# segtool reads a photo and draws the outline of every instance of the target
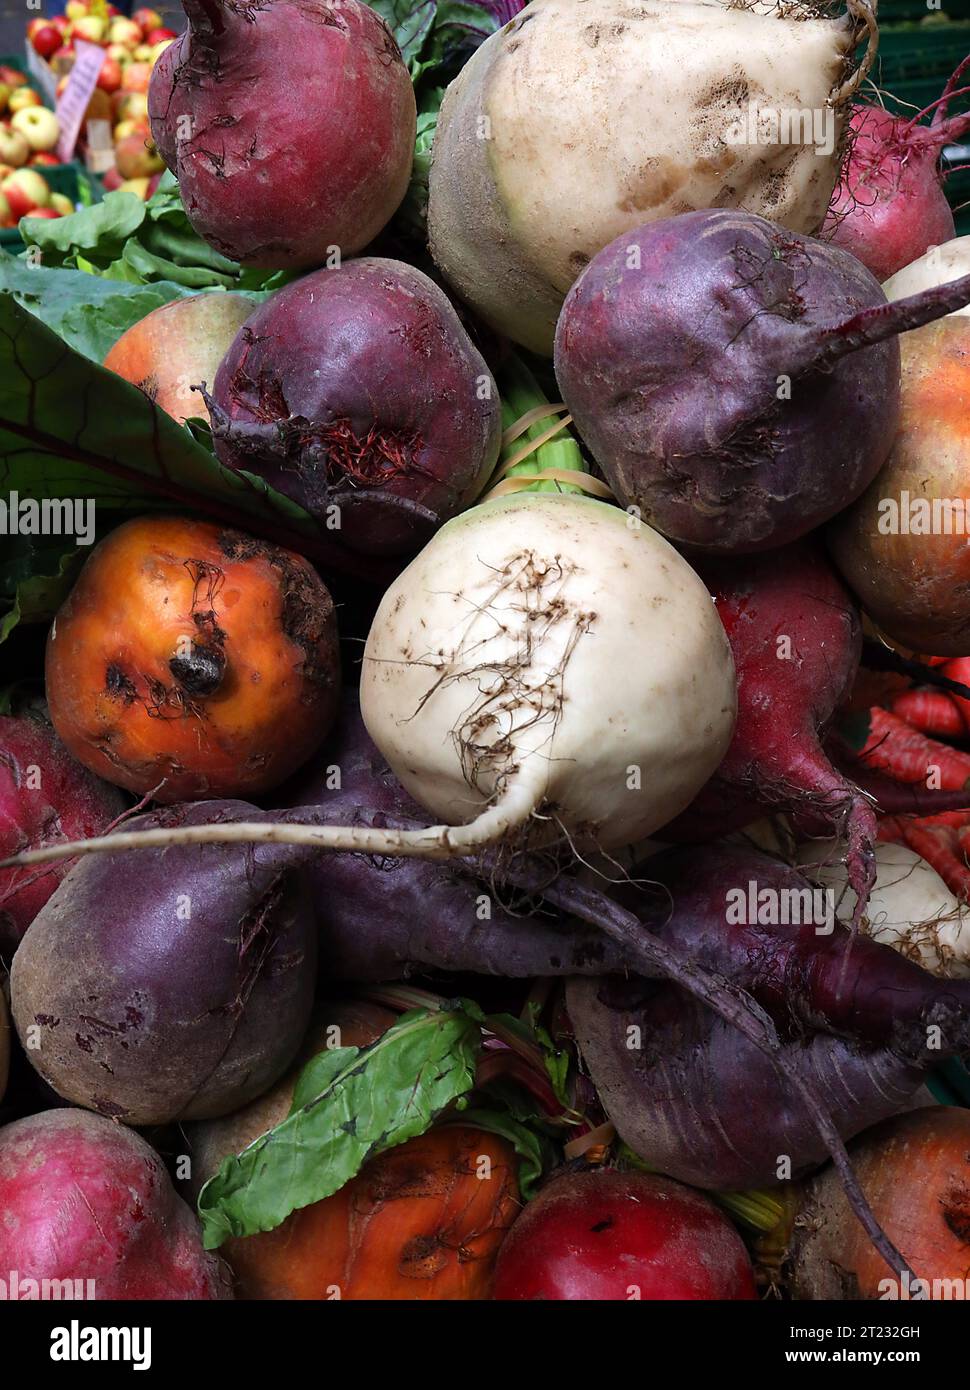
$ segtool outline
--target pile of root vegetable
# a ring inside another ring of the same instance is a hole
[[[23,223],[24,255],[0,257],[0,450],[7,489],[0,598],[0,1274],[31,1290],[72,1279],[100,1299],[864,1299],[962,1297],[970,1254],[970,391],[970,237],[957,237],[939,161],[969,130],[970,57],[927,110],[894,116],[872,81],[879,29],[871,2],[672,0],[427,1],[396,28],[398,6],[354,0],[184,0],[188,27],[155,64],[149,96],[152,136],[170,171],[147,205],[122,192],[56,223]]]

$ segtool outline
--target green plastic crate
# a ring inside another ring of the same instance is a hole
[[[69,196],[75,204],[84,203],[88,204],[103,201],[103,191],[100,181],[78,161],[67,164],[50,166],[38,166],[37,171],[46,179],[52,190]],[[0,230],[0,248],[16,254],[24,245],[18,228]]]

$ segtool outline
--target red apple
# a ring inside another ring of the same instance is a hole
[[[31,43],[35,51],[42,57],[46,59],[51,57],[61,47],[62,37],[57,28],[51,24],[46,24],[31,37]]]
[[[141,134],[135,134],[126,137],[115,146],[115,161],[122,178],[126,180],[150,177],[154,172],[161,172],[164,168],[164,164],[154,145]]]
[[[25,164],[31,155],[31,148],[26,138],[20,131],[14,131],[9,125],[0,125],[0,160],[3,164],[18,168]]]
[[[110,93],[120,89],[122,80],[122,71],[120,63],[114,57],[106,56],[102,64],[101,70],[96,85],[101,89]]]
[[[11,212],[16,220],[37,208],[47,207],[50,197],[49,186],[43,176],[34,170],[21,168],[6,178],[0,186],[0,190],[5,196],[10,207]]]
[[[147,34],[162,26],[163,22],[162,16],[158,11],[148,7],[138,8],[133,14],[131,19],[136,23],[143,34]]]
[[[132,20],[122,17],[113,20],[108,30],[108,40],[110,44],[122,44],[127,48],[132,49],[142,42],[143,36],[140,26]]]
[[[127,92],[140,93],[147,93],[151,77],[151,67],[148,63],[132,62],[124,71],[122,82],[122,89]]]
[[[6,87],[15,88],[26,86],[28,80],[25,74],[16,69],[6,65],[0,65],[0,80]]]
[[[16,223],[6,196],[0,190],[0,229],[6,229],[14,227]]]
[[[49,220],[60,218],[63,214],[52,207],[45,207],[35,207],[30,210],[28,215],[33,218],[39,218]]]
[[[102,178],[103,187],[107,191],[116,191],[120,189],[124,180],[115,166],[106,171]]]
[[[172,41],[178,37],[175,31],[169,28],[161,27],[148,32],[146,39],[147,44],[152,47],[160,43]]]
[[[108,26],[107,20],[97,15],[89,14],[78,19],[73,23],[71,32],[72,37],[96,44],[102,43],[106,37]]]
[[[28,167],[54,167],[58,166],[60,162],[55,154],[47,151],[37,151],[28,159]]]
[[[33,88],[21,87],[12,93],[8,102],[8,108],[11,113],[30,107],[43,105],[41,97]]]

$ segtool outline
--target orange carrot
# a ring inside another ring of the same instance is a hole
[[[965,736],[966,730],[963,717],[955,699],[947,693],[925,689],[906,691],[892,700],[890,708],[893,713],[916,730],[926,734],[958,739]]]
[[[869,713],[869,735],[859,757],[867,765],[888,773],[898,781],[906,783],[922,783],[944,790],[962,790],[970,788],[970,756],[935,740],[927,738],[896,715],[873,705]]]

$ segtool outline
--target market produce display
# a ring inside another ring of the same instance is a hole
[[[24,75],[0,66],[0,224],[20,237],[0,258],[0,1280],[38,1291],[72,1280],[78,1299],[141,1301],[850,1301],[967,1298],[970,1171],[970,238],[952,201],[970,127],[970,57],[959,51],[923,105],[905,111],[877,84],[880,22],[871,2],[612,1],[185,0],[177,33],[155,12],[70,0],[64,14],[30,20],[31,73],[70,103],[70,75],[93,63],[80,129],[89,170],[68,197],[44,180],[63,129]],[[97,120],[113,131],[115,168],[97,175]]]

